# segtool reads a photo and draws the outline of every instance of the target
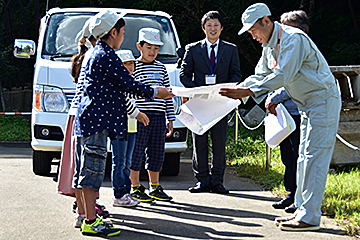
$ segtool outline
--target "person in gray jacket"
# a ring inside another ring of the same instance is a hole
[[[219,90],[221,95],[236,99],[251,96],[258,102],[266,97],[268,92],[284,87],[291,98],[297,105],[300,111],[301,118],[299,155],[297,167],[297,189],[295,195],[295,206],[299,208],[291,217],[274,219],[281,230],[295,231],[306,230],[315,230],[320,228],[321,206],[329,167],[335,143],[341,108],[341,97],[335,80],[325,59],[313,41],[300,29],[280,24],[272,20],[269,8],[264,3],[257,3],[248,7],[242,15],[243,26],[239,33],[249,32],[255,40],[262,44],[263,48],[262,55],[255,69],[255,74],[250,76],[241,83],[238,88],[223,88]]]
[[[288,213],[293,213],[297,210],[294,204],[294,200],[296,189],[296,174],[298,153],[300,138],[300,114],[296,104],[291,99],[283,87],[271,93],[267,99],[265,106],[271,113],[276,115],[275,107],[280,103],[284,105],[295,121],[296,129],[286,138],[280,143],[281,160],[285,166],[284,179],[284,187],[288,193],[285,198],[280,201],[273,204],[272,206],[276,209],[284,209]],[[309,20],[307,14],[302,10],[297,10],[283,13],[280,18],[280,22],[283,24],[299,28],[308,34],[309,29]]]

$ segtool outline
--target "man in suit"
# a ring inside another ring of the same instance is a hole
[[[241,76],[238,52],[236,45],[223,41],[219,38],[223,27],[223,17],[216,11],[210,11],[204,15],[201,21],[202,28],[206,36],[203,40],[187,45],[180,72],[180,79],[185,87],[194,87],[203,86],[220,83],[237,82],[241,82]],[[195,187],[188,188],[191,193],[205,192],[209,192],[225,194],[229,192],[223,185],[223,177],[226,165],[225,150],[227,131],[227,118],[225,117],[203,135],[198,135],[193,132],[193,142],[194,146],[193,159],[193,168],[194,174],[198,181]],[[208,148],[208,133],[211,132],[212,151],[213,159],[210,171],[209,169]]]

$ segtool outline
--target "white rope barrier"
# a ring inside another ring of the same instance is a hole
[[[360,150],[359,147],[357,147],[351,144],[344,139],[338,134],[335,136],[345,145],[354,150]]]
[[[257,126],[253,127],[249,127],[244,121],[241,116],[238,112],[237,110],[236,112],[237,116],[238,116],[240,121],[243,125],[243,126],[249,130],[255,130],[261,126],[263,124],[264,120],[264,118]]]
[[[31,112],[0,112],[0,115],[31,115]]]

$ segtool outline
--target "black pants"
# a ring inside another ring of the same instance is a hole
[[[285,188],[289,193],[286,198],[294,199],[296,188],[296,177],[297,163],[299,146],[300,138],[300,115],[292,115],[296,125],[296,130],[293,132],[285,139],[280,143],[280,147],[281,159],[284,165],[286,166],[284,176],[284,184]]]
[[[223,183],[223,177],[226,165],[225,149],[227,132],[227,117],[225,117],[221,120],[208,131],[202,135],[198,135],[193,133],[193,142],[194,146],[193,159],[193,168],[194,174],[198,181],[206,185],[210,186],[214,186]],[[208,133],[212,134],[211,135],[212,155],[213,155],[212,164],[209,171],[209,155]]]

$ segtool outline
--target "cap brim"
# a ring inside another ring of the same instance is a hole
[[[145,40],[141,40],[144,41],[150,44],[157,45],[161,46],[165,44],[164,43],[160,41],[155,41]]]
[[[131,61],[135,62],[137,60],[133,59],[125,59],[127,60],[122,60],[122,62],[127,62]]]
[[[245,32],[249,30],[254,24],[255,23],[248,23],[244,24],[240,31],[239,30],[238,35],[240,35]]]

